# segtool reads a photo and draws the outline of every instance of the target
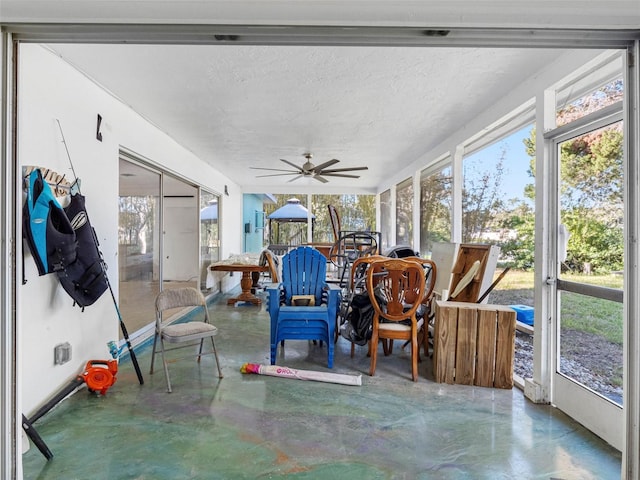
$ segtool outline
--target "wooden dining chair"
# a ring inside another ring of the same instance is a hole
[[[261,253],[259,260],[259,265],[264,265],[268,266],[269,270],[265,273],[270,279],[270,283],[276,283],[280,281],[278,271],[278,266],[277,264],[279,261],[276,256],[272,251],[268,249],[264,249]]]
[[[421,305],[425,292],[425,276],[423,267],[418,262],[404,259],[382,259],[373,262],[369,265],[366,278],[367,290],[374,309],[371,343],[371,351],[370,376],[375,374],[377,359],[377,345],[379,340],[408,340],[411,345],[411,363],[412,381],[418,381],[418,361],[419,357],[418,332],[425,322],[425,318],[418,320],[416,313]]]
[[[437,278],[437,267],[434,261],[415,256],[404,257],[405,260],[417,262],[423,267],[425,279],[425,290],[419,307],[416,313],[418,320],[424,319],[418,333],[424,350],[425,358],[429,355],[428,351],[429,347],[429,323],[433,315],[433,309],[434,289]],[[416,292],[408,292],[407,297],[408,303],[414,303],[416,299]],[[393,346],[393,342],[389,342],[389,349],[388,353],[392,353]],[[403,348],[409,343],[406,341]]]
[[[366,285],[366,274],[370,264],[376,261],[387,258],[379,255],[371,255],[356,259],[351,266],[349,281],[342,296],[340,311],[338,318],[340,323],[337,327],[338,331],[344,331],[352,334],[344,324],[350,321],[350,315],[354,315],[353,308],[353,303],[356,296],[361,295],[367,296]],[[351,342],[351,348],[350,355],[353,359],[355,351],[355,343],[352,338],[345,334],[344,337]]]
[[[329,215],[331,225],[334,238],[334,242],[337,242],[340,236],[341,226],[340,217],[334,205],[329,204],[327,207]]]

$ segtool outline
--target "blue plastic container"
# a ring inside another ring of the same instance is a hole
[[[516,320],[528,325],[533,326],[534,322],[534,308],[529,306],[523,305],[510,305],[510,309],[511,308],[516,311]]]

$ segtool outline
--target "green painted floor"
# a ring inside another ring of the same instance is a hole
[[[379,356],[376,377],[368,377],[369,360],[364,347],[357,347],[355,357],[350,359],[348,343],[341,338],[336,347],[334,372],[362,376],[362,386],[349,386],[239,373],[244,362],[269,364],[269,318],[263,307],[226,305],[226,296],[219,295],[209,309],[219,330],[217,343],[225,379],[217,379],[213,356],[205,357],[200,365],[187,358],[171,364],[173,394],[167,394],[161,368],[149,376],[150,345],[137,354],[146,383],[140,386],[130,361],[122,360],[115,385],[102,397],[82,389],[37,421],[35,427],[55,456],[48,463],[34,445],[22,456],[24,479],[131,479],[148,480],[265,478],[374,479],[620,479],[621,454],[555,409],[530,403],[519,389],[503,390],[433,383],[431,359],[422,359],[419,383],[410,382],[409,352],[396,348],[392,357]],[[288,341],[277,363],[299,369],[326,371],[326,349],[305,341]]]

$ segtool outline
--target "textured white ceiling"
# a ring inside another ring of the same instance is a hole
[[[330,187],[374,189],[405,165],[414,161],[561,54],[563,50],[464,48],[344,47],[337,46],[93,45],[64,44],[50,47],[205,161],[209,162],[239,184],[253,190],[258,185],[271,188],[285,184],[291,177],[255,178],[262,173],[248,167],[287,168],[280,158],[302,165],[304,152],[313,152],[315,165],[336,157],[342,161],[334,167],[368,166],[358,180],[331,178]]]
[[[376,189],[386,185],[406,165],[420,161],[433,147],[519,86],[567,51],[526,47],[555,45],[571,31],[576,33],[563,47],[584,47],[580,39],[590,39],[598,29],[602,41],[612,40],[622,28],[640,32],[640,0],[568,0],[207,0],[1,0],[0,22],[19,31],[46,35],[68,25],[63,41],[91,40],[91,45],[69,44],[51,45],[64,57],[201,158],[211,163],[249,191],[286,189],[288,177],[255,178],[258,172],[248,167],[283,168],[282,158],[302,164],[304,152],[312,152],[316,165],[332,158],[341,159],[336,168],[365,165],[371,168],[357,180],[332,179],[327,187],[343,189]],[[274,46],[271,35],[283,35],[285,44],[298,45],[315,43],[304,36],[333,27],[332,33],[315,44],[347,43],[355,28],[379,29],[358,45],[384,44],[401,29],[413,29],[403,41],[423,43],[434,30],[455,29],[439,47]],[[211,45],[217,31],[259,32],[267,36],[251,43],[270,46]],[[138,31],[146,26],[149,36],[165,45],[135,45]],[[479,46],[473,29],[492,32],[494,42]],[[287,41],[288,27],[296,29],[299,41]],[[517,28],[517,44],[503,39]],[[485,48],[489,46],[519,46],[524,48]],[[117,44],[98,44],[105,39]],[[184,45],[177,45],[181,32]]]

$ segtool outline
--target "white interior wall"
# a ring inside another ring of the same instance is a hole
[[[88,214],[99,239],[100,248],[109,267],[108,274],[117,299],[118,288],[117,245],[118,211],[118,154],[121,146],[215,192],[224,192],[226,184],[230,193],[221,197],[221,215],[225,220],[225,228],[221,230],[222,259],[232,251],[242,251],[242,195],[238,187],[70,66],[41,46],[26,44],[21,46],[19,54],[18,131],[18,157],[21,165],[36,165],[50,168],[73,178],[56,119],[60,121],[76,174],[81,180],[81,191],[86,198]],[[119,337],[119,325],[115,308],[108,292],[83,312],[61,288],[53,273],[39,278],[33,260],[26,248],[25,268],[26,284],[18,286],[18,334],[22,403],[17,408],[28,416],[81,371],[88,360],[110,358],[106,343]],[[69,342],[72,347],[72,361],[60,366],[54,366],[54,346],[62,342]],[[97,113],[102,116],[102,143],[96,140]],[[224,284],[228,288],[233,285],[228,281]]]

